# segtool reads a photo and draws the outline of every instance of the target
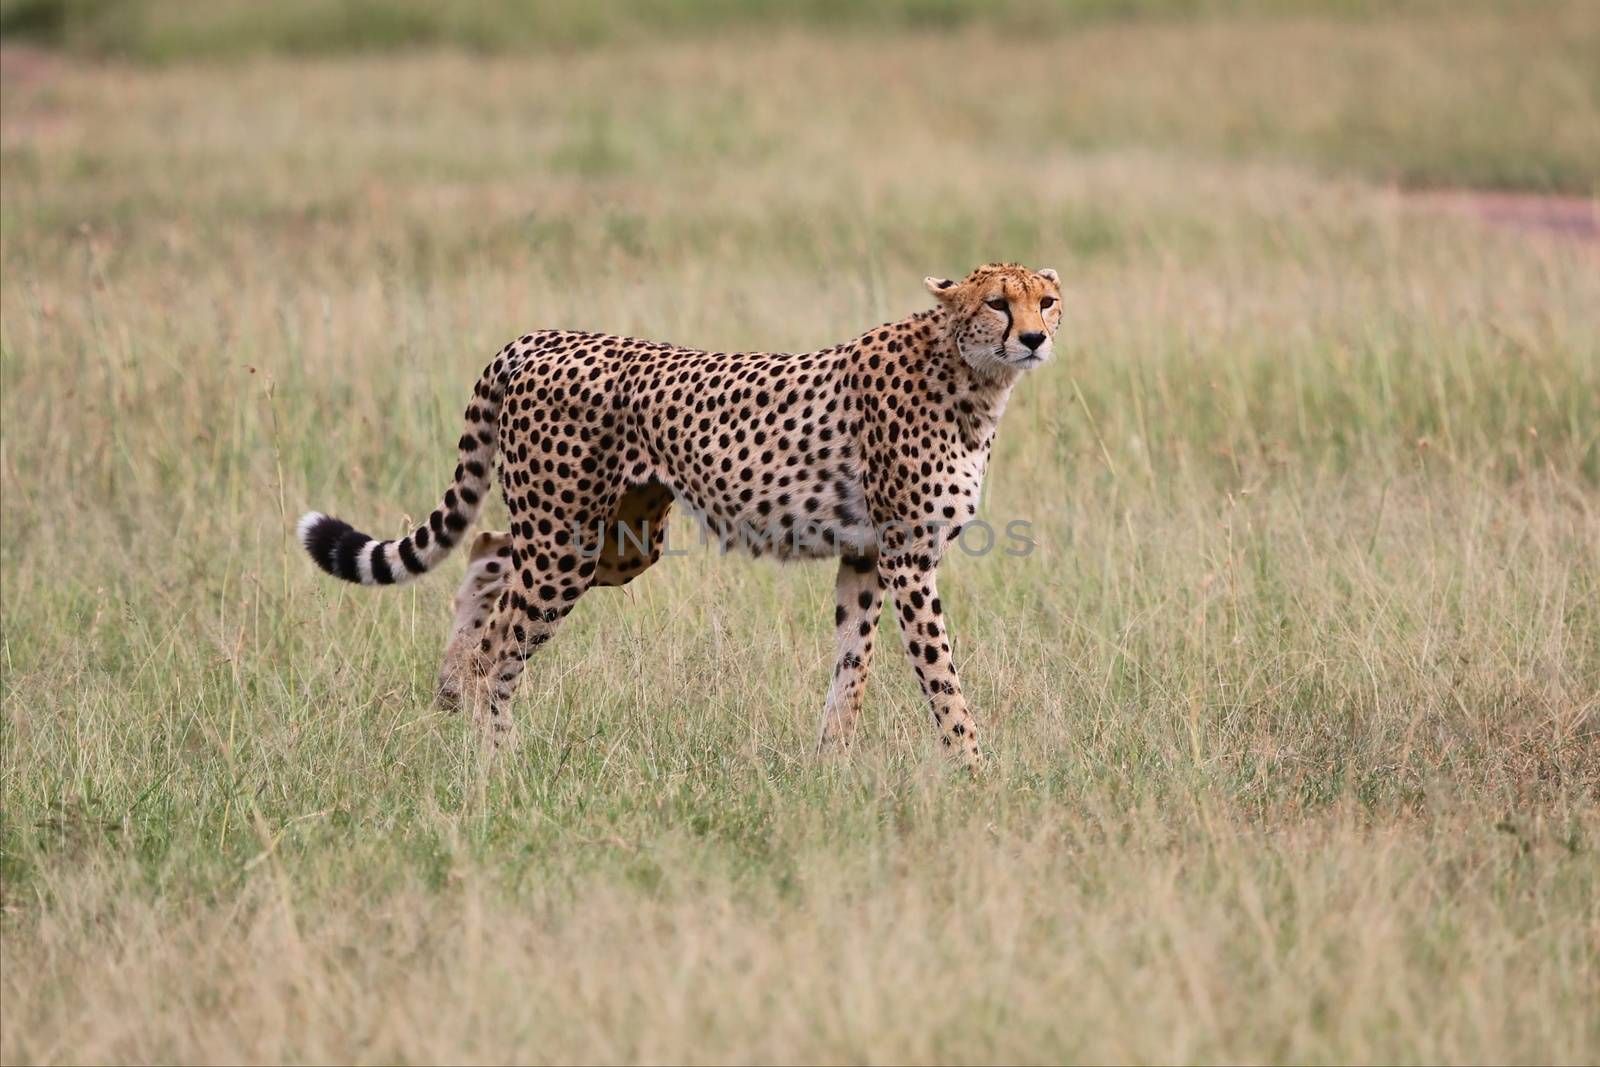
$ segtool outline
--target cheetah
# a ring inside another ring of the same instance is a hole
[[[298,523],[300,542],[316,564],[331,575],[365,585],[393,585],[430,572],[460,542],[480,511],[496,460],[511,529],[474,540],[438,688],[441,702],[464,706],[496,746],[511,728],[509,704],[525,665],[592,586],[624,586],[660,559],[667,514],[676,502],[724,547],[784,560],[837,558],[834,666],[822,716],[818,748],[848,748],[855,731],[881,609],[891,596],[905,652],[921,685],[942,745],[968,767],[980,760],[977,731],[958,679],[935,573],[944,550],[974,516],[998,423],[1020,375],[1050,359],[1062,311],[1058,274],[1008,263],[982,265],[961,280],[925,278],[936,306],[828,348],[801,354],[718,353],[589,332],[548,330],[529,334],[504,347],[484,369],[467,406],[454,480],[427,521],[399,540],[377,540],[336,518],[310,511]]]

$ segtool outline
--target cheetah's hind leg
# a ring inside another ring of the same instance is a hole
[[[623,493],[602,529],[603,538],[596,561],[594,584],[601,586],[621,586],[627,584],[660,559],[665,542],[667,521],[673,498],[670,490],[657,481],[631,486]]]
[[[512,538],[508,532],[485,531],[478,534],[470,548],[466,573],[454,597],[451,630],[436,683],[435,706],[453,711],[459,710],[473,672],[477,669],[475,659],[484,631],[494,614],[496,602],[504,591],[512,549]]]
[[[508,577],[490,622],[482,631],[468,674],[468,702],[475,722],[495,749],[511,740],[512,722],[510,705],[527,660],[543,647],[596,579],[597,561],[584,550],[585,533],[612,515],[624,492],[616,456],[579,443],[566,442],[565,468],[572,472],[567,479],[552,479],[546,492],[507,492],[511,531]],[[548,439],[535,439],[534,444],[543,446]]]

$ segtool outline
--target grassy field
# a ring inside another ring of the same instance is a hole
[[[981,26],[681,34],[516,55],[215,56],[144,66],[13,47],[5,51],[0,158],[0,608],[0,1004],[0,1061],[117,1061],[1595,1061],[1600,1045],[1600,244],[1436,210],[1410,183],[1595,192],[1600,164],[1600,13],[1585,3],[1207,18],[1098,20],[1033,34]],[[1018,387],[990,467],[985,517],[1033,523],[1032,556],[953,557],[941,573],[959,663],[991,756],[976,782],[948,770],[902,659],[879,656],[854,758],[819,761],[811,752],[831,660],[831,570],[693,553],[586,599],[522,684],[523,749],[484,762],[459,720],[427,707],[459,561],[435,581],[384,595],[324,580],[292,544],[294,516],[318,506],[390,535],[437,498],[474,373],[507,338],[541,325],[595,328],[710,346],[816,348],[925,306],[924,274],[957,274],[988,258],[1059,268],[1068,298],[1057,358]]]

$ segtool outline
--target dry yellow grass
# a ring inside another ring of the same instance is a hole
[[[793,34],[492,59],[448,54],[142,69],[8,55],[0,148],[1,503],[0,1060],[7,1061],[1594,1061],[1600,1037],[1600,278],[1594,244],[1413,210],[1335,113],[1368,114],[1428,167],[1581,166],[1597,125],[1569,44],[1595,38],[1595,19],[1569,4],[1538,17],[1420,16],[1378,25],[1336,19],[1117,27],[1021,43],[981,32],[860,40]],[[989,520],[1029,519],[1040,546],[1030,557],[953,558],[944,573],[958,659],[993,753],[980,781],[953,778],[933,751],[915,684],[895,656],[876,665],[857,758],[819,763],[810,752],[829,664],[829,571],[693,554],[585,602],[523,682],[524,750],[485,767],[458,720],[426,709],[453,577],[385,596],[322,581],[291,543],[302,506],[333,507],[377,533],[434,499],[473,372],[509,336],[540,325],[582,326],[716,346],[811,348],[922,306],[921,278],[991,257],[1058,267],[1070,297],[1059,357],[1020,387],[1001,432],[985,504]],[[1537,136],[1512,123],[1533,100],[1577,104]]]

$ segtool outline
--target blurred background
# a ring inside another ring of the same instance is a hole
[[[1593,1061],[1600,1056],[1600,867],[1600,222],[1600,5],[1589,0],[894,0],[466,1],[0,0],[0,747],[0,1061],[120,1060]],[[958,661],[993,759],[983,780],[952,784],[933,757],[919,689],[885,635],[853,763],[809,759],[829,667],[831,572],[691,554],[586,600],[525,678],[516,714],[531,725],[517,759],[486,767],[456,720],[427,711],[455,574],[382,596],[323,581],[292,543],[294,516],[319,507],[388,537],[437,499],[474,375],[508,339],[541,327],[587,328],[728,349],[816,349],[928,306],[922,283],[993,259],[1059,270],[1066,313],[1055,357],[1015,391],[987,478],[984,518],[1030,521],[1039,548],[1027,558],[951,558],[940,571]]]

